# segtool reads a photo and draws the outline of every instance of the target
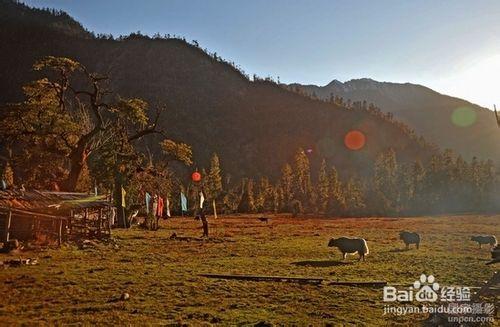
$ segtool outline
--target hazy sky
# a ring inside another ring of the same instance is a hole
[[[194,1],[182,0],[30,0],[24,2],[32,6],[64,9],[88,29],[97,33],[110,33],[116,36],[137,31],[151,35],[155,33],[182,35],[188,40],[197,40],[202,47],[240,65],[249,75],[280,77],[280,82],[296,82],[323,85],[334,79],[344,81],[355,78],[367,77],[382,81],[407,82],[422,84],[443,93],[463,98],[490,108],[493,103],[500,104],[500,0],[457,0],[439,1],[397,0],[393,1],[275,0],[198,0]]]

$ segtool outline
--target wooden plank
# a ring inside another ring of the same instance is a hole
[[[97,234],[98,232],[98,237],[102,236],[101,235],[102,219],[102,208],[100,208],[98,212],[98,229]]]
[[[265,281],[288,282],[306,283],[315,284],[320,284],[325,280],[322,278],[312,278],[296,277],[274,276],[269,276],[247,275],[236,275],[214,274],[201,274],[198,276],[208,277],[206,278],[229,279],[250,281]]]
[[[342,285],[349,286],[375,286],[373,287],[382,286],[386,286],[388,282],[384,281],[332,281],[327,284],[328,285],[333,285],[344,286]]]
[[[18,209],[11,208],[11,209],[0,208],[0,211],[3,211],[7,213],[11,212],[13,216],[18,215],[23,215],[36,216],[37,218],[54,219],[62,219],[66,220],[67,218],[68,217],[61,216],[57,216],[46,214]]]
[[[112,224],[111,220],[112,212],[113,209],[112,208],[108,208],[107,212],[106,221],[106,227],[109,235],[111,235],[111,230]]]
[[[250,275],[238,275],[216,274],[200,274],[199,276],[210,278],[237,280],[248,281],[259,281],[282,282],[295,282],[299,283],[320,284],[327,281],[327,285],[338,286],[347,286],[370,287],[379,287],[387,285],[387,281],[328,281],[324,278],[308,277],[296,277],[274,276]]]

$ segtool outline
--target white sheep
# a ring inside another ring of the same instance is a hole
[[[347,254],[352,254],[359,253],[359,260],[365,260],[365,255],[369,255],[369,250],[365,239],[359,238],[340,237],[336,239],[334,238],[330,239],[328,246],[331,247],[337,247],[342,253],[342,257],[345,261]]]

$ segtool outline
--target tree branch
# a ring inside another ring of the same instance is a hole
[[[141,138],[147,135],[152,134],[160,134],[164,136],[166,136],[164,132],[164,131],[157,129],[157,127],[162,111],[162,109],[157,109],[153,123],[146,128],[129,137],[128,140],[130,142]]]

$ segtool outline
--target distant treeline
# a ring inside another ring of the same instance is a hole
[[[343,180],[342,174],[324,160],[318,172],[311,172],[307,153],[300,148],[292,164],[284,164],[281,179],[272,182],[265,176],[258,180],[244,179],[233,183],[228,176],[223,177],[218,156],[214,154],[208,171],[201,171],[204,177],[200,183],[192,183],[186,188],[193,211],[198,204],[198,194],[202,189],[208,201],[207,210],[212,211],[211,202],[215,199],[219,212],[230,213],[275,213],[312,214],[331,216],[380,216],[413,215],[471,212],[488,212],[498,209],[497,182],[493,161],[480,161],[474,158],[469,162],[447,150],[435,156],[425,165],[418,161],[411,164],[405,163],[398,163],[396,154],[392,149],[380,154],[373,165],[373,177],[367,180],[354,177]],[[174,210],[178,211],[178,204],[174,202]]]

